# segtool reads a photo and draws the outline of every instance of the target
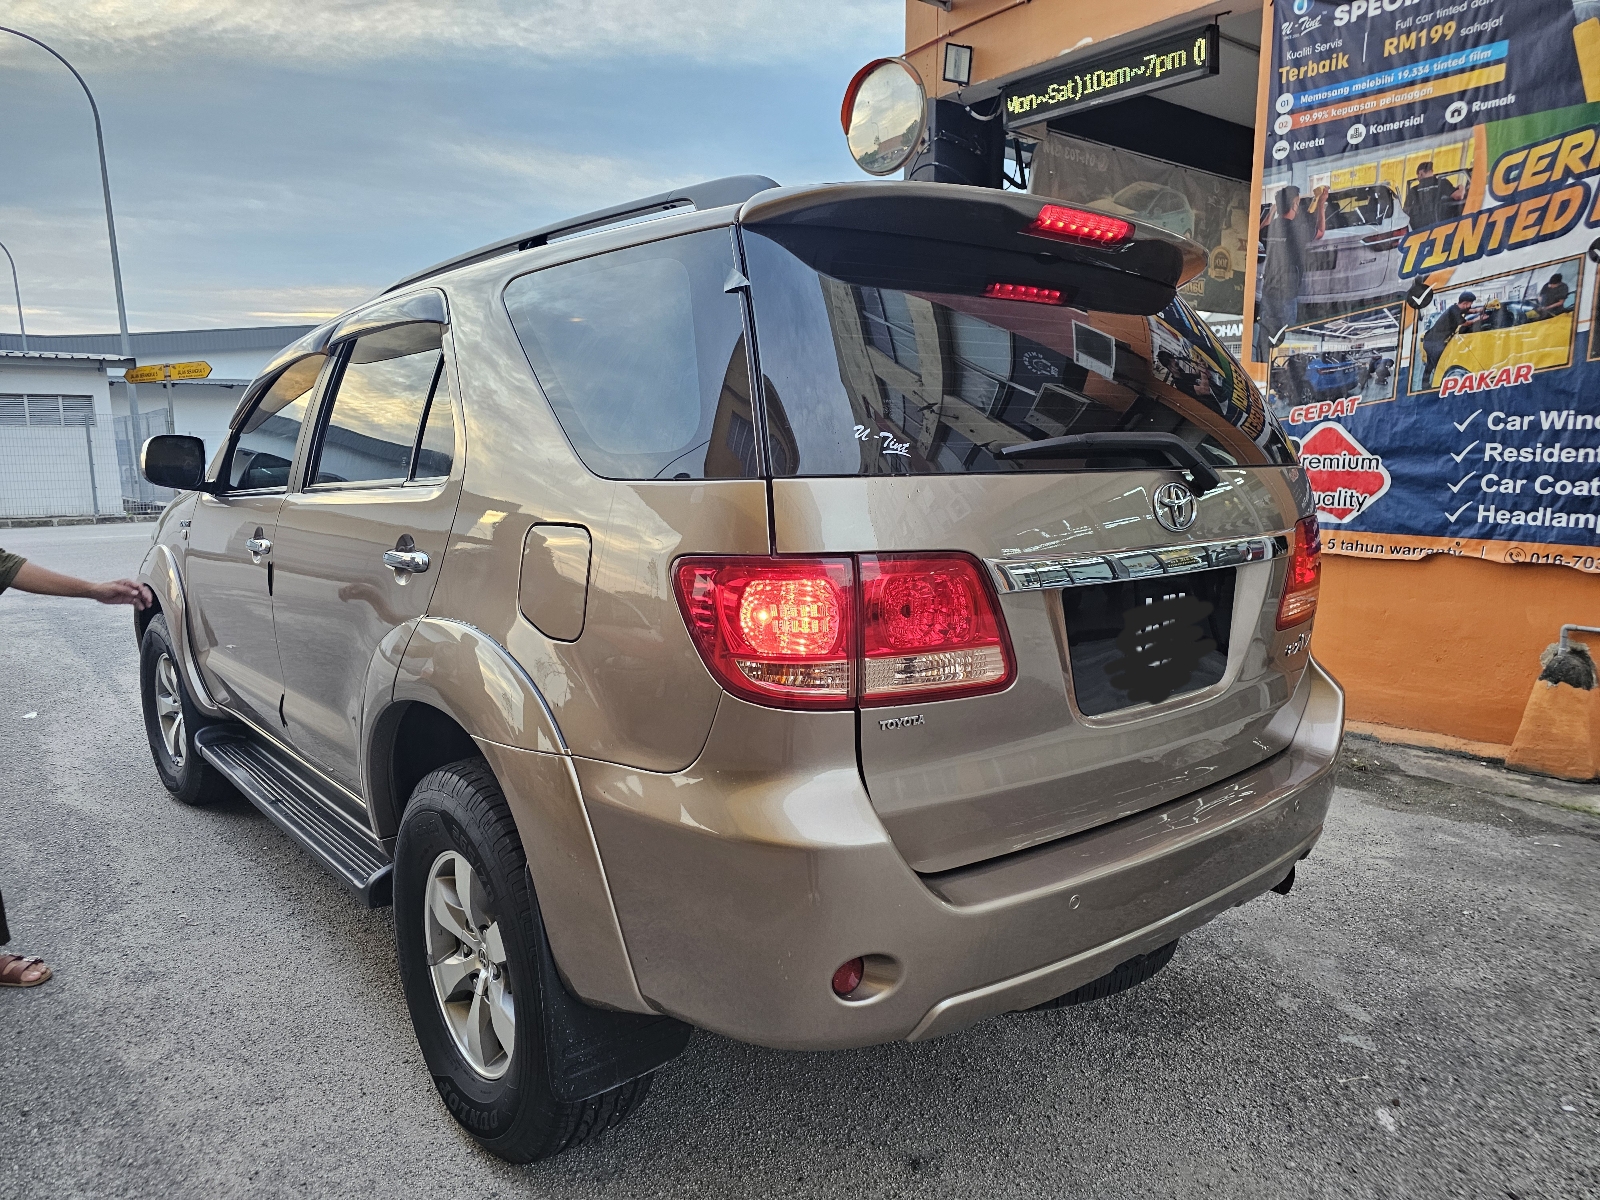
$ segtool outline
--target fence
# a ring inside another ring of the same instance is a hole
[[[114,418],[112,428],[100,419],[91,396],[0,394],[0,518],[118,515],[159,510],[174,493],[168,489],[152,487],[137,475],[137,447],[151,434],[171,431],[168,412],[158,409],[141,416],[136,442],[127,418]]]
[[[129,513],[159,512],[176,493],[171,489],[156,486],[143,479],[138,467],[138,452],[148,437],[174,432],[170,408],[159,408],[139,413],[137,433],[133,430],[131,418],[119,416],[113,418],[116,434],[116,443],[123,510]]]

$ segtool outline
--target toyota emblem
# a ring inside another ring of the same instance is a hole
[[[1161,525],[1168,530],[1175,533],[1186,531],[1193,525],[1197,516],[1197,500],[1192,491],[1184,483],[1172,482],[1163,485],[1156,490],[1153,500],[1154,514]]]

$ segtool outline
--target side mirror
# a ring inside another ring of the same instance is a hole
[[[143,477],[152,484],[180,490],[195,490],[203,487],[206,462],[204,443],[200,438],[188,435],[155,435],[146,440],[140,451],[140,466]]]

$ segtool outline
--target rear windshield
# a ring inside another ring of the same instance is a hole
[[[1393,193],[1386,187],[1359,187],[1332,193],[1328,198],[1327,229],[1373,226],[1382,224],[1393,216]]]
[[[1126,273],[1069,262],[1052,253],[1027,254],[898,236],[826,229],[745,230],[774,475],[829,476],[1079,470],[1145,465],[1104,458],[999,458],[1002,447],[1082,433],[1157,432],[1177,434],[1217,466],[1291,465],[1294,455],[1252,383],[1200,318],[1166,286]],[[1053,304],[993,298],[985,293],[1007,284],[1043,290]]]

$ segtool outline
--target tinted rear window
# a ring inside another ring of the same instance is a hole
[[[739,295],[723,291],[734,265],[730,231],[719,229],[665,240],[547,268],[511,281],[504,298],[520,341],[537,378],[580,459],[594,474],[613,479],[687,479],[745,477],[759,474]]]
[[[1001,459],[995,453],[1005,446],[1081,433],[1149,431],[1177,434],[1217,465],[1292,465],[1293,454],[1254,386],[1201,319],[1169,287],[1126,273],[1065,261],[1052,253],[1026,254],[897,236],[821,229],[745,232],[774,474],[819,476],[1072,470],[1143,465],[1106,459]],[[1008,283],[1050,289],[1061,302],[1049,304],[990,298],[991,285]]]

